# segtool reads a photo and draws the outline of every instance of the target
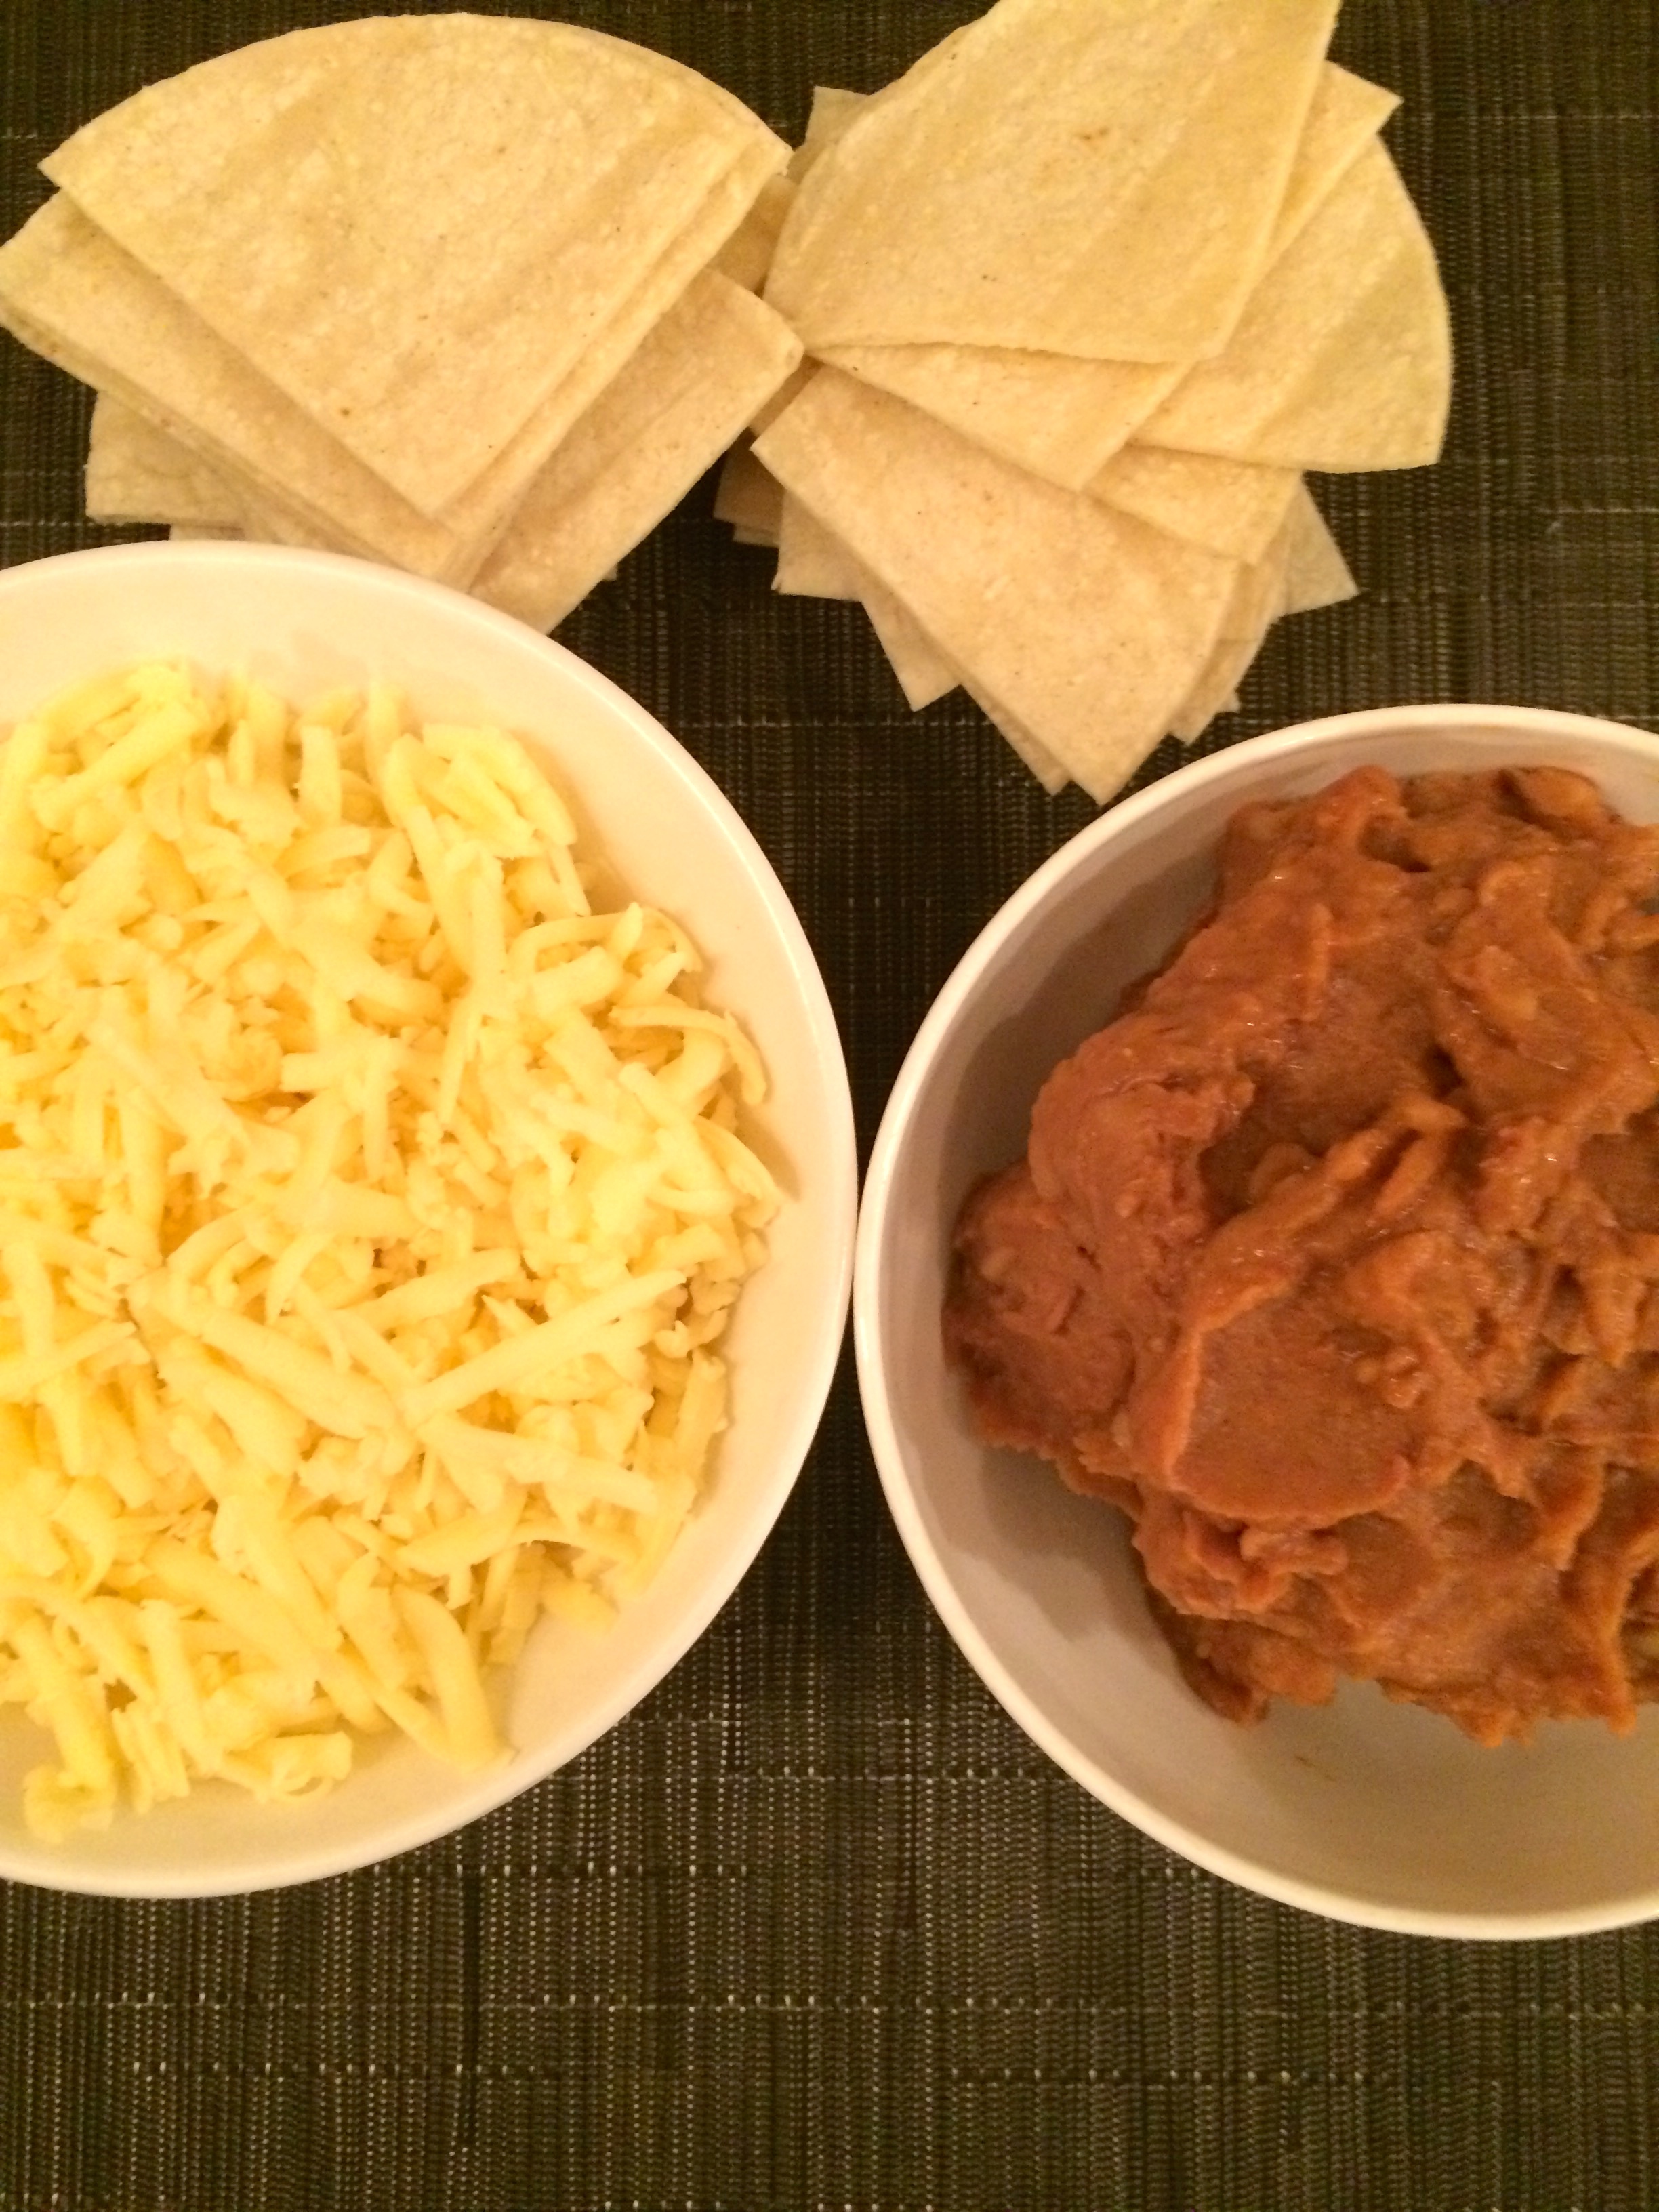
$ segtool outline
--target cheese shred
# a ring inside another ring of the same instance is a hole
[[[602,1623],[650,1577],[702,1492],[726,1402],[718,1341],[779,1200],[739,1122],[763,1090],[758,1057],[733,1020],[699,1003],[696,952],[674,921],[643,906],[593,914],[569,811],[516,738],[502,729],[419,723],[390,690],[289,706],[240,677],[211,685],[185,665],[150,663],[82,685],[18,725],[0,756],[0,1702],[21,1705],[53,1747],[23,1785],[27,1821],[47,1839],[222,1779],[274,1802],[325,1790],[350,1771],[360,1737],[390,1726],[464,1766],[503,1759],[499,1682],[541,1612]]]

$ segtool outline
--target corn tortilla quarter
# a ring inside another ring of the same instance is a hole
[[[313,529],[349,551],[380,557],[427,576],[448,577],[456,550],[454,535],[406,503],[265,380],[59,193],[44,204],[0,249],[0,320],[22,342],[64,369],[164,428],[216,470],[255,484],[262,494],[284,500]]]
[[[1359,587],[1336,540],[1308,488],[1304,483],[1293,503],[1286,554],[1283,614],[1314,611],[1357,597]]]
[[[964,683],[963,688],[1048,794],[1058,794],[1073,779],[1068,770],[1024,722],[983,687]]]
[[[1328,60],[1321,70],[1281,204],[1272,232],[1267,264],[1285,247],[1364,148],[1400,106],[1399,96]],[[819,86],[815,88],[805,137],[790,163],[790,176],[798,183],[816,159],[840,139],[855,113],[874,96]],[[933,52],[939,56],[962,35],[957,32]]]
[[[1269,629],[1284,610],[1285,578],[1291,544],[1298,522],[1292,510],[1281,518],[1280,526],[1259,559],[1242,565],[1237,574],[1216,645],[1197,684],[1171,724],[1171,732],[1187,744],[1195,742],[1218,713],[1224,711],[1257,657]]]
[[[664,517],[737,437],[762,400],[781,383],[801,357],[799,342],[784,321],[749,291],[715,272],[698,277],[554,455],[473,584],[477,595],[542,629],[553,628]]]
[[[440,514],[508,444],[742,153],[761,145],[781,173],[789,149],[701,77],[574,27],[500,16],[375,17],[289,33],[228,53],[146,89],[86,125],[42,165],[83,211],[337,441],[425,514]]]
[[[734,282],[757,293],[763,289],[782,227],[793,198],[793,186],[787,177],[769,176],[747,214],[714,258],[711,265]]]
[[[337,542],[318,532],[295,512],[228,470],[210,467],[169,433],[102,392],[94,398],[88,471],[88,514],[100,520],[164,523],[262,541],[337,550]],[[93,459],[102,448],[102,456],[95,470]]]
[[[775,588],[781,592],[860,602],[909,707],[916,712],[957,687],[960,678],[954,666],[941,654],[907,608],[850,550],[794,497],[782,493]]]
[[[729,525],[736,533],[746,533],[750,541],[778,545],[783,496],[781,488],[754,456],[747,442],[735,444],[726,457],[716,488],[713,509],[715,519]]]
[[[741,131],[751,131],[757,119],[754,111],[718,80],[700,75],[668,53],[610,33],[585,28],[581,35],[592,45],[612,48],[627,66],[653,70],[684,89],[688,80],[698,95],[721,108]],[[784,144],[786,161],[790,149]]]
[[[747,152],[718,184],[590,343],[571,371],[547,397],[492,464],[445,509],[442,519],[459,546],[449,580],[467,582],[498,538],[532,483],[567,434],[614,380],[659,321],[727,241],[771,168],[772,155],[763,146]]]
[[[1087,361],[1057,354],[942,344],[871,347],[823,347],[823,361],[925,410],[995,455],[1066,489],[1082,490],[1181,382],[1183,367]]]
[[[1297,471],[1231,461],[1210,455],[1183,453],[1131,441],[1115,455],[1088,486],[1091,495],[1179,537],[1249,563],[1261,559],[1282,525],[1300,480]]]
[[[179,512],[182,506],[194,508],[210,501],[228,522],[234,519],[234,535],[285,544],[312,546],[326,550],[353,550],[336,532],[321,529],[259,484],[253,484],[222,464],[212,470],[171,434],[126,410],[120,402],[100,397],[93,410],[93,430],[112,411],[118,455],[131,451],[137,441],[149,465],[149,481],[126,487],[119,515],[109,506],[107,518],[171,523],[174,520],[211,520]],[[732,315],[726,319],[726,327],[710,316],[678,316],[672,310],[659,327],[665,327],[665,342],[654,355],[648,378],[663,368],[676,335],[690,331],[710,342],[710,357],[703,367],[715,388],[725,367],[739,373],[744,363],[732,361],[732,346],[721,347],[721,338],[732,337]],[[592,417],[599,419],[599,427],[616,424],[617,413],[607,388],[571,433],[571,456],[550,483],[562,483],[568,496],[573,477],[586,471],[596,444],[588,430]],[[538,520],[532,532],[520,528],[508,562],[498,565],[498,578],[510,572],[520,576],[549,539],[549,487],[542,487],[540,500],[531,511]],[[755,301],[739,321],[748,321],[750,336],[762,355],[778,346],[789,361],[798,361],[801,349],[776,315]],[[190,476],[204,488],[191,499],[169,495],[167,480],[156,471],[169,471],[174,476]],[[757,376],[736,385],[745,395],[772,384],[772,380]],[[573,532],[568,519],[557,541],[564,550],[570,549]],[[107,503],[118,488],[100,477],[100,491]],[[546,603],[546,581],[542,581],[542,598],[531,594],[529,607]],[[634,467],[629,481],[637,494],[637,467]],[[719,447],[708,453],[703,465],[717,458]],[[710,289],[713,276],[705,276],[696,283]],[[680,495],[678,491],[664,506],[664,514]],[[637,540],[630,540],[618,550],[630,550]],[[613,575],[613,566],[607,566],[603,575]],[[623,514],[629,510],[629,501],[623,495]],[[466,580],[471,582],[472,564],[469,564]],[[88,504],[88,514],[100,510]],[[602,581],[602,575],[595,575],[592,581]],[[629,460],[644,460],[645,453]],[[536,500],[534,483],[530,500]],[[588,520],[592,520],[592,508],[588,508]],[[550,626],[550,617],[541,626]]]
[[[975,695],[991,697],[1099,801],[1110,796],[1165,732],[1217,641],[1237,564],[1014,469],[902,401],[830,369],[823,371],[756,441],[756,456],[901,600]]]
[[[1216,648],[1193,693],[1172,724],[1172,732],[1186,744],[1195,743],[1216,714],[1238,706],[1237,688],[1254,662],[1274,620],[1338,604],[1356,595],[1358,587],[1336,542],[1304,483],[1299,483],[1280,529],[1262,559],[1241,570]]]
[[[775,394],[758,410],[750,427],[757,434],[787,407],[817,372],[817,363],[804,360]]]
[[[817,160],[839,141],[855,114],[872,103],[890,98],[902,98],[940,67],[959,45],[969,27],[965,25],[952,31],[927,51],[898,78],[870,94],[836,87],[813,86],[808,118],[802,141],[791,157],[787,174],[798,186]]]
[[[837,142],[854,116],[872,96],[834,87],[814,86],[807,125],[801,144],[793,154],[788,167],[789,179],[798,185],[821,155]]]
[[[820,522],[812,511],[785,490],[781,510],[777,565],[773,586],[779,593],[848,601],[862,599],[867,572],[836,534]]]
[[[498,459],[440,521],[422,514],[270,384],[59,193],[0,248],[0,320],[35,350],[167,430],[226,479],[258,500],[265,536],[371,556],[459,586],[468,584],[555,447],[737,222],[765,155],[744,156],[637,286],[605,333]]]
[[[1194,690],[1172,721],[1170,732],[1184,747],[1194,745],[1220,714],[1237,711],[1242,701],[1237,685],[1259,653],[1268,624],[1258,635],[1247,640],[1220,639]]]
[[[243,510],[222,477],[171,436],[117,401],[100,394],[92,410],[84,483],[85,510],[89,519],[111,522],[163,522],[240,527]]]
[[[1322,68],[1274,228],[1266,267],[1283,253],[1400,105],[1399,95],[1328,61]]]
[[[941,654],[907,608],[866,569],[860,597],[869,620],[909,708],[918,713],[957,687],[960,680],[955,667]]]
[[[1217,360],[1199,363],[1137,433],[1148,444],[1299,469],[1344,471],[1425,465],[1440,455],[1449,403],[1451,361],[1449,316],[1432,246],[1385,147],[1375,141],[1366,146],[1259,286],[1227,350]]]
[[[982,346],[821,347],[823,359],[927,410],[1002,457],[1069,489],[1086,489],[1182,381],[1185,366],[1083,361],[1060,355]],[[1345,175],[1397,103],[1395,96],[1328,63],[1322,68],[1270,244],[1267,266],[1273,264]],[[1283,514],[1280,506],[1254,544],[1224,547],[1246,559],[1259,554]],[[832,110],[832,131],[844,131],[854,110]],[[1170,527],[1156,513],[1145,518]]]
[[[854,116],[833,150],[810,167],[779,243],[768,292],[815,352],[828,345],[955,343],[1160,363],[1207,356],[1223,346],[1263,264],[1334,20],[1337,0],[1002,0],[964,32],[942,63],[892,87]]]

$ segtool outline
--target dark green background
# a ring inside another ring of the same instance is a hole
[[[653,1698],[575,1765],[454,1839],[350,1878],[253,1899],[146,1906],[0,1889],[0,2212],[286,2212],[296,2207],[599,2211],[599,2208],[1033,2208],[1044,2212],[1647,2212],[1659,2202],[1659,1929],[1539,1946],[1470,1948],[1353,1932],[1251,1899],[1146,1843],[1050,1767],[985,1695],[933,1617],[885,1518],[848,1370],[800,1487],[761,1562],[708,1636]],[[1507,699],[1659,723],[1659,0],[1348,0],[1336,55],[1406,95],[1389,137],[1442,250],[1460,369],[1449,451],[1438,469],[1320,487],[1365,596],[1275,637],[1214,743],[1328,711],[1407,699]],[[801,910],[842,1017],[866,1145],[906,1042],[956,958],[996,905],[1091,811],[1076,794],[1046,799],[960,696],[910,719],[856,610],[770,596],[767,561],[711,524],[706,484],[561,633],[654,710],[713,770],[762,837]],[[0,0],[0,229],[9,233],[46,192],[33,165],[61,136],[135,87],[240,42],[359,10],[288,0]],[[962,0],[574,0],[569,15],[661,47],[715,76],[795,137],[814,81],[873,89],[974,9]],[[0,337],[0,559],[15,562],[112,537],[78,519],[87,396]]]

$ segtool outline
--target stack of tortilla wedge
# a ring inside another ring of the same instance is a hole
[[[820,91],[764,289],[813,357],[728,464],[716,508],[744,538],[777,543],[779,589],[862,600],[913,707],[962,684],[1049,789],[1073,780],[1103,801],[1168,732],[1190,741],[1226,706],[1276,617],[1351,595],[1354,584],[1306,489],[1303,472],[1416,467],[1438,457],[1451,385],[1448,314],[1431,246],[1378,133],[1396,100],[1326,59],[1338,0],[1002,0],[875,96]]]
[[[544,629],[559,620],[683,495],[795,368],[801,349],[785,319],[755,296],[779,224],[787,146],[731,94],[662,55],[568,25],[493,16],[375,17],[295,33],[233,52],[146,89],[82,127],[42,164],[58,191],[0,251],[0,323],[97,392],[87,481],[89,514],[351,551],[460,586]]]

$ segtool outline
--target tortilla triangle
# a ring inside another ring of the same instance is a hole
[[[819,347],[820,357],[927,410],[1002,457],[1069,489],[1085,489],[1181,383],[1185,366],[1099,361],[1001,347],[906,344],[898,346]],[[1341,180],[1398,103],[1395,95],[1328,62],[1320,76],[1272,235],[1266,266],[1271,268]],[[838,94],[820,131],[820,154],[843,132],[862,102],[856,95]]]
[[[930,67],[915,70],[854,115],[836,148],[807,172],[779,244],[768,291],[809,346],[940,343],[1010,347],[1121,361],[1188,361],[1220,349],[1262,267],[1335,16],[1335,0],[1000,0]]]
[[[246,46],[143,90],[83,127],[42,165],[83,211],[320,427],[422,512],[436,515],[501,454],[744,152],[767,149],[769,174],[782,170],[788,149],[735,101],[688,70],[574,27],[499,16],[369,17]]]
[[[1010,467],[901,400],[825,369],[755,442],[756,457],[900,599],[975,696],[992,699],[1097,799],[1109,798],[1168,729],[1217,641],[1237,565]]]
[[[1426,465],[1440,454],[1449,403],[1452,362],[1448,310],[1432,246],[1385,147],[1373,141],[1264,278],[1224,353],[1197,365],[1137,433],[1146,443],[1267,465],[1334,472]]]
[[[1132,441],[1116,453],[1089,485],[1090,495],[1173,534],[1249,563],[1261,560],[1280,527],[1300,482],[1296,471],[1232,461],[1209,455],[1182,453]]]
[[[544,630],[552,628],[660,521],[733,441],[763,400],[783,381],[799,359],[799,344],[781,319],[746,290],[712,270],[699,276],[554,453],[472,584],[475,594]]]

